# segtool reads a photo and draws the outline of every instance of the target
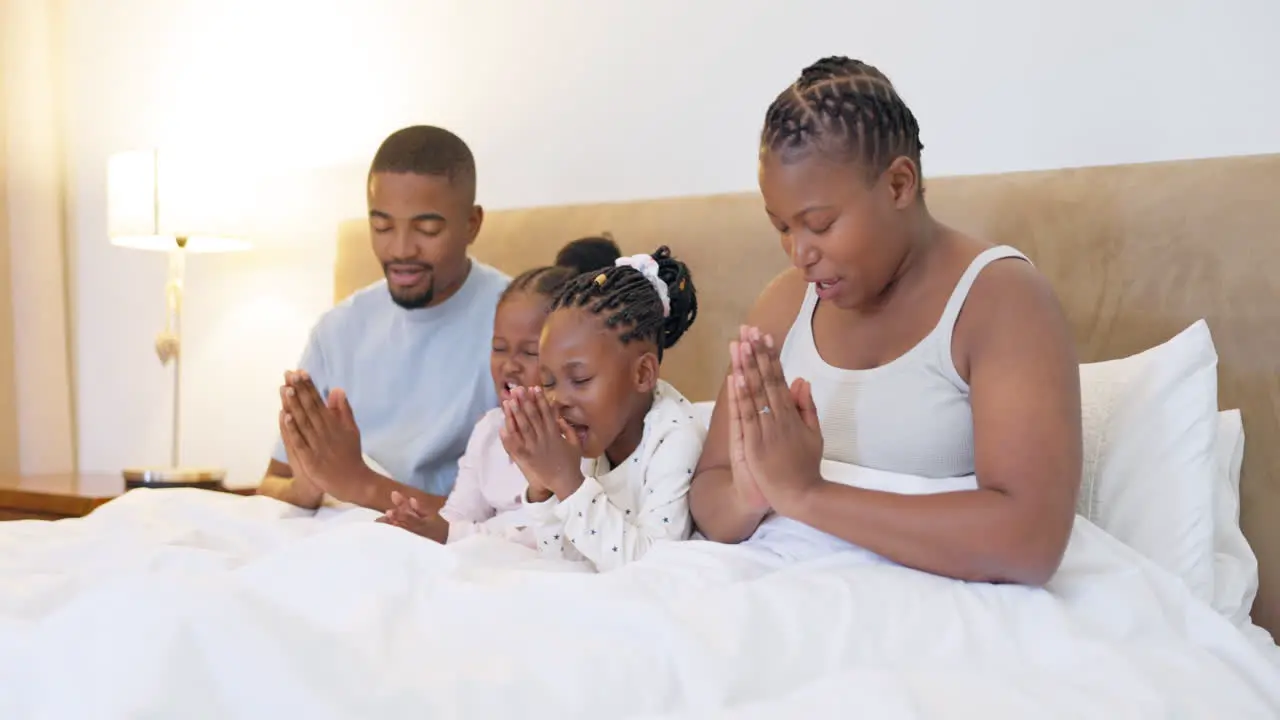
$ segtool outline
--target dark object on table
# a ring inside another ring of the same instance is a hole
[[[184,468],[180,469],[164,468],[131,468],[122,471],[126,490],[141,488],[193,488],[220,491],[224,491],[225,471],[203,468]]]

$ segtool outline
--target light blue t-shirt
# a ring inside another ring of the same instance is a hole
[[[363,452],[397,481],[434,494],[447,495],[455,484],[458,463],[475,423],[498,403],[489,368],[493,321],[498,298],[510,280],[504,273],[473,259],[468,276],[456,294],[437,306],[407,311],[394,303],[384,280],[363,288],[324,314],[314,327],[298,367],[310,373],[322,395],[327,396],[331,388],[345,390],[361,433]],[[288,462],[283,444],[278,438],[273,456],[279,462]]]

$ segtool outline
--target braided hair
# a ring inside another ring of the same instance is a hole
[[[613,266],[620,253],[612,238],[606,234],[605,236],[584,238],[570,242],[559,251],[554,265],[533,268],[522,273],[514,278],[499,297],[499,303],[518,293],[529,292],[552,299],[556,297],[563,285],[580,273],[594,271]]]
[[[527,270],[514,278],[503,291],[499,297],[498,305],[518,293],[531,293],[551,299],[557,295],[564,284],[575,276],[574,270],[568,267],[554,266],[543,266]]]
[[[761,136],[761,151],[780,152],[784,158],[816,148],[841,153],[845,158],[865,164],[872,178],[878,177],[898,157],[905,156],[914,162],[919,173],[922,145],[917,121],[888,78],[876,67],[840,55],[821,59],[804,69],[798,79],[769,106]]]
[[[613,266],[600,271],[581,274],[564,285],[552,303],[552,308],[583,308],[592,314],[605,315],[605,326],[619,331],[619,339],[625,344],[638,340],[652,341],[657,347],[660,361],[664,350],[673,346],[692,325],[697,315],[696,292],[689,269],[684,263],[673,258],[668,247],[662,246],[650,256],[658,262],[658,275],[668,288],[670,312],[664,318],[661,300],[657,290],[639,270],[629,266]]]

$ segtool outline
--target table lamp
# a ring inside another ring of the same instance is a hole
[[[245,203],[237,203],[237,194],[244,194],[233,173],[212,155],[203,158],[187,153],[152,150],[122,152],[108,158],[108,232],[112,245],[168,253],[167,310],[165,327],[156,338],[155,350],[163,366],[172,365],[173,397],[170,463],[168,467],[131,467],[123,470],[126,487],[188,487],[221,488],[226,472],[220,468],[182,466],[180,454],[181,361],[181,323],[186,255],[192,253],[232,252],[250,249],[250,242],[237,236],[236,227],[243,227]]]

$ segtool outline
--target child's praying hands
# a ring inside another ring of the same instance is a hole
[[[519,467],[529,483],[528,497],[531,501],[548,500],[552,494],[561,499],[570,495],[580,487],[584,478],[581,469],[582,452],[577,435],[558,415],[550,405],[541,389],[515,388],[503,406],[506,421],[501,432],[502,445]]]
[[[398,492],[392,492],[391,497],[393,505],[377,521],[404,529],[442,544],[447,541],[449,525],[438,513],[430,510],[417,500]]]

